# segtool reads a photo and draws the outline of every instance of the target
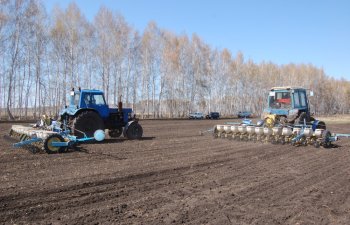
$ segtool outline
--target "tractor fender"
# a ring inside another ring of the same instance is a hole
[[[99,115],[98,111],[92,108],[80,108],[82,109],[78,109],[72,114],[70,115],[74,117],[75,117],[82,113],[83,112],[88,111],[92,111],[98,114]]]
[[[129,121],[125,126],[123,130],[123,136],[125,137],[128,135],[126,133],[129,126],[134,123],[138,123],[138,121],[136,121],[132,120],[134,121]]]
[[[75,117],[84,111],[93,111],[97,113],[98,114],[99,114],[98,111],[92,108],[82,108],[78,109],[78,108],[69,107],[64,109],[58,114],[61,116],[62,116],[66,115]]]

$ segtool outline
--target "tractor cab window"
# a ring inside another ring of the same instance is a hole
[[[85,94],[84,97],[84,102],[87,106],[88,105],[92,104],[91,95],[87,94]]]
[[[294,97],[294,107],[298,108],[302,105],[300,105],[299,92],[295,92],[293,93]]]
[[[106,105],[104,98],[102,94],[85,94],[84,99],[84,101],[86,105],[87,106],[91,107],[95,105]]]
[[[300,94],[301,105],[302,107],[306,107],[307,105],[306,101],[306,97],[305,92],[299,92]]]
[[[99,105],[104,105],[106,104],[104,99],[103,95],[99,94],[95,94],[97,95],[92,95],[92,97],[94,104]]]
[[[275,109],[282,108],[290,108],[291,100],[290,96],[290,92],[275,92],[275,94],[274,95],[270,95],[269,98],[270,107]]]
[[[85,95],[84,100],[86,105],[105,105],[105,101],[103,95],[97,94],[87,94],[89,95]]]

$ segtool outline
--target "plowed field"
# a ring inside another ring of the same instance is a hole
[[[341,139],[333,149],[298,147],[214,139],[209,135],[200,136],[198,132],[224,121],[203,121],[170,120],[168,121],[141,121],[144,131],[144,139],[137,141],[130,141],[122,139],[110,139],[98,144],[83,144],[79,150],[61,154],[33,154],[24,149],[13,149],[11,143],[3,137],[9,130],[10,124],[0,123],[0,224],[187,224],[350,224],[350,139]],[[349,125],[331,124],[329,128],[332,132],[350,133]]]

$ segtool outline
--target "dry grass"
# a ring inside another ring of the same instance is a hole
[[[337,114],[339,115],[323,116],[316,116],[316,119],[321,120],[327,123],[334,124],[350,124],[350,115],[346,114],[347,115],[341,115]]]

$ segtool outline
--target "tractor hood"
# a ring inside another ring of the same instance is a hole
[[[270,114],[282,116],[290,116],[297,115],[299,111],[298,109],[276,109],[266,108],[268,109],[264,109],[264,114]]]
[[[122,112],[126,115],[129,113],[132,113],[132,108],[122,108]],[[111,113],[118,113],[119,109],[118,111],[118,108],[110,108],[109,111]]]
[[[285,116],[289,115],[289,110],[287,109],[272,109],[268,108],[270,109],[265,109],[264,112],[268,114],[280,115],[284,115]]]

